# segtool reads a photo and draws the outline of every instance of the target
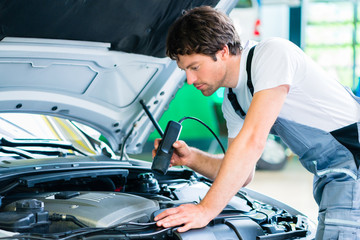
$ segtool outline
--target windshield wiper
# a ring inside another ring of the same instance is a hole
[[[29,159],[34,159],[35,157],[30,153],[21,149],[16,148],[14,147],[0,146],[0,152],[14,154],[16,154],[22,157]]]
[[[58,148],[75,151],[85,156],[88,156],[85,153],[73,146],[73,144],[69,142],[59,141],[43,140],[37,139],[15,140],[10,140],[5,138],[1,138],[0,141],[0,146],[5,147],[14,147],[12,148],[21,147],[49,147]]]

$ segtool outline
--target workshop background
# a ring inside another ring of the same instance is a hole
[[[359,79],[360,73],[359,68],[360,46],[358,42],[360,38],[359,21],[359,4],[357,0],[325,1],[303,0],[240,0],[230,15],[244,44],[248,39],[259,40],[271,37],[282,37],[290,40],[300,47],[326,70],[336,76],[341,83],[351,88],[359,96]],[[317,206],[312,197],[312,175],[301,166],[296,155],[292,154],[281,141],[270,135],[270,142],[266,149],[265,161],[268,165],[258,167],[254,180],[248,187],[268,195],[298,209],[315,221],[317,217]],[[169,120],[179,120],[186,115],[198,118],[205,122],[219,137],[222,143],[226,146],[227,139],[225,123],[221,111],[221,104],[223,97],[223,89],[218,90],[212,97],[205,97],[193,87],[185,83],[183,88],[179,90],[168,109],[160,120],[160,126],[164,128]],[[220,153],[221,149],[214,137],[205,127],[194,121],[184,121],[180,139],[185,140],[188,144],[213,153]],[[147,146],[147,155],[151,151],[154,139],[159,137],[158,132],[153,132],[149,139]]]

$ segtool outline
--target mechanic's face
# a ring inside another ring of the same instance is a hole
[[[217,62],[212,57],[202,54],[178,55],[179,59],[177,63],[180,69],[184,70],[186,72],[187,82],[189,85],[193,84],[197,89],[201,91],[204,96],[209,96],[213,94],[218,88],[224,86],[225,79],[226,73],[226,65],[222,56],[222,51],[220,51],[216,54]]]

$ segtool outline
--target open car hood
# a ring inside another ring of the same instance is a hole
[[[159,119],[178,90],[184,82],[186,74],[178,69],[176,63],[165,56],[165,41],[168,28],[183,10],[202,5],[210,5],[228,13],[235,5],[237,1],[231,0],[205,0],[187,1],[148,0],[144,1],[92,0],[83,1],[71,0],[50,1],[44,0],[34,1],[10,0],[0,2],[0,19],[0,112],[38,113],[61,117],[83,123],[97,130],[105,136],[113,150],[118,150],[124,138],[128,134],[127,153],[139,153],[150,133],[154,128],[140,103],[141,99],[155,118]]]

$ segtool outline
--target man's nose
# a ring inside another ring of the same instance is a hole
[[[191,72],[192,71],[188,71],[186,72],[187,82],[190,86],[191,85],[197,80],[196,75]]]

